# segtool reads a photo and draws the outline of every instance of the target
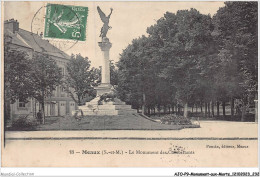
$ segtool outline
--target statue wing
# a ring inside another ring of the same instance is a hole
[[[98,5],[97,8],[97,9],[101,19],[103,23],[106,23],[107,22],[106,17],[106,16],[102,11]]]

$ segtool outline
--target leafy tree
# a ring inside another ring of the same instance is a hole
[[[187,117],[187,108],[188,104],[193,98],[200,86],[201,78],[199,78],[199,74],[204,70],[199,66],[199,62],[202,58],[206,58],[213,53],[213,40],[211,36],[211,33],[213,29],[210,16],[200,14],[196,9],[192,9],[190,10],[180,10],[175,14],[167,12],[164,17],[158,20],[156,24],[151,27],[147,30],[149,34],[162,43],[159,50],[162,60],[158,61],[163,63],[163,68],[161,72],[164,77],[176,90],[176,98],[184,107],[184,116]]]
[[[66,77],[64,81],[64,86],[71,97],[78,105],[82,105],[85,103],[86,99],[90,100],[91,98],[95,97],[95,93],[94,86],[97,86],[98,83],[100,83],[100,69],[92,68],[90,68],[90,62],[88,58],[87,57],[83,58],[79,53],[77,56],[73,55],[72,54],[71,59],[67,65],[67,73]]]
[[[26,102],[28,97],[30,97],[32,90],[30,76],[30,61],[28,56],[25,52],[17,50],[12,49],[9,47],[9,43],[5,40],[9,36],[5,36],[4,55],[4,90],[5,120],[10,117],[10,104],[14,103],[17,99],[22,100]]]
[[[189,11],[187,10],[179,11],[175,14],[167,12],[164,17],[158,20],[156,24],[148,28],[147,30],[149,37],[144,37],[134,40],[133,43],[124,50],[119,63],[119,70],[122,74],[134,76],[135,79],[126,76],[119,79],[126,78],[126,83],[131,84],[130,88],[133,88],[134,81],[138,85],[136,91],[140,94],[134,94],[137,96],[143,95],[143,105],[157,106],[159,110],[162,105],[165,109],[169,105],[174,104],[174,97],[176,97],[178,102],[185,105],[185,116],[187,116],[187,106],[196,93],[195,92],[198,88],[198,78],[200,71],[198,64],[199,59],[212,53],[212,49],[210,47],[213,41],[211,36],[212,26],[210,17],[205,15],[200,14],[197,10],[192,9]],[[128,71],[121,72],[126,69]]]
[[[114,63],[112,62],[114,61],[110,61],[110,81],[111,85],[116,86],[114,85],[118,85],[118,71]]]
[[[151,105],[150,103],[154,100],[154,96],[155,81],[156,83],[155,76],[155,72],[154,67],[150,61],[150,56],[151,52],[148,47],[149,43],[148,40],[150,40],[143,35],[141,38],[133,40],[133,44],[129,45],[123,52],[118,63],[119,80],[118,89],[120,98],[125,101],[132,104],[135,108],[139,108],[142,104],[143,112],[144,114],[146,110],[146,106]]]
[[[221,70],[218,74],[219,79],[218,81],[222,87],[226,94],[227,95],[223,97],[229,97],[231,100],[231,114],[234,115],[233,106],[233,99],[238,98],[243,100],[243,108],[247,104],[249,104],[249,98],[253,99],[257,92],[257,66],[258,46],[257,41],[258,37],[257,34],[258,2],[225,2],[225,6],[219,9],[217,13],[213,18],[215,29],[213,35],[218,46],[219,53],[218,57],[219,63]],[[244,119],[244,115],[242,115],[242,120]]]
[[[168,12],[153,25],[147,29],[148,37],[143,36],[134,40],[123,52],[118,63],[118,69],[119,77],[118,86],[119,94],[122,99],[138,107],[140,106],[149,108],[157,107],[159,111],[161,106],[166,107],[170,105],[177,105],[181,104],[184,108],[184,116],[187,117],[187,106],[196,104],[202,107],[205,103],[205,116],[214,116],[214,104],[217,103],[217,115],[219,115],[219,106],[222,101],[223,113],[225,116],[225,102],[231,101],[231,114],[234,115],[234,98],[242,98],[247,105],[257,92],[257,2],[225,2],[226,6],[220,9],[212,19],[209,15],[204,15],[195,9],[185,10],[180,10],[176,14]]]
[[[30,75],[31,81],[30,88],[31,86],[33,91],[32,95],[41,105],[43,116],[43,124],[45,121],[45,117],[44,113],[45,109],[45,99],[52,94],[52,90],[53,92],[57,86],[61,84],[62,74],[61,75],[61,70],[53,59],[50,58],[49,55],[35,53],[32,60],[30,61],[32,62],[30,66],[31,68]]]

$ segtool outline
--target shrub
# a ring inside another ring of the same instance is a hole
[[[20,117],[12,123],[12,130],[35,130],[36,122],[34,121],[32,121],[28,119],[25,117]]]
[[[170,114],[172,115],[166,115],[162,117],[161,117],[160,121],[162,124],[166,124],[179,125],[190,125],[192,124],[190,120],[182,116],[176,115]]]

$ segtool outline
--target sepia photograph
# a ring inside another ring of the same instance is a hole
[[[2,150],[1,166],[6,167],[258,167],[258,1],[159,1],[127,2],[118,1],[112,2],[82,1],[78,2],[68,1],[47,2],[39,1],[2,1],[2,48],[2,93],[2,122]],[[249,174],[257,177],[259,172]]]

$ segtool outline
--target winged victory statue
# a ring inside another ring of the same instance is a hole
[[[97,9],[101,19],[103,23],[103,25],[100,32],[101,32],[100,35],[101,38],[102,36],[102,39],[106,37],[108,30],[112,28],[112,27],[109,26],[108,23],[109,25],[109,20],[113,10],[111,7],[110,10],[111,10],[109,15],[107,17],[102,10],[101,10],[99,6],[97,6]]]

